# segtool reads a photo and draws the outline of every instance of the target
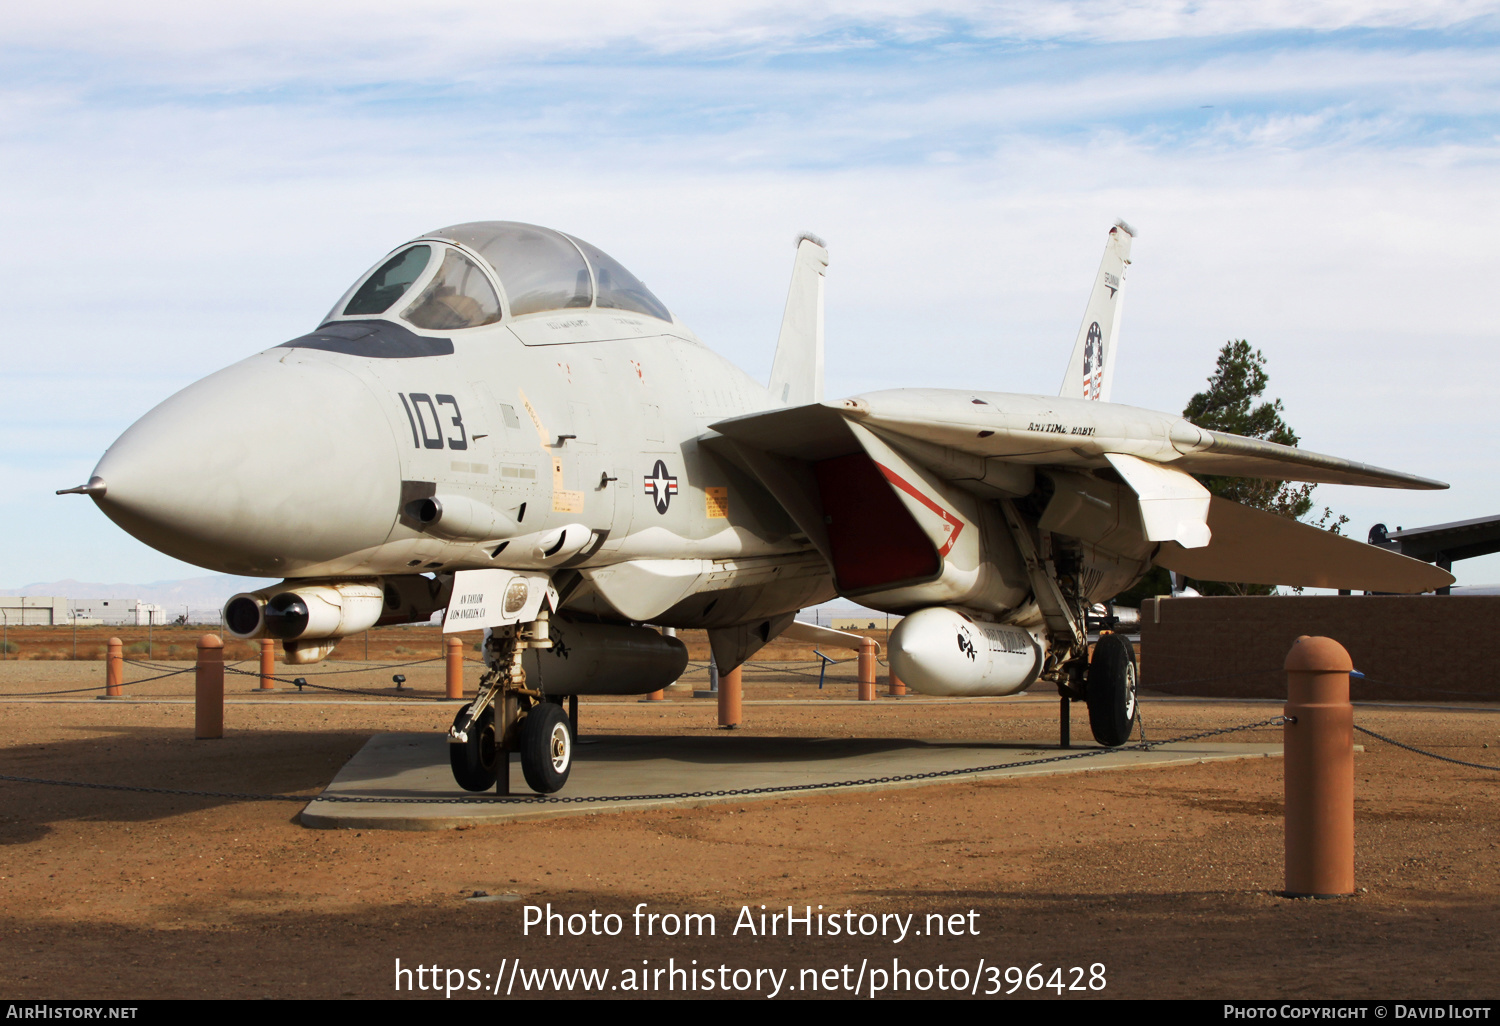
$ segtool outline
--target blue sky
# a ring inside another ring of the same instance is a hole
[[[1223,341],[1244,336],[1268,355],[1272,388],[1306,447],[1450,480],[1446,494],[1321,487],[1314,497],[1348,515],[1358,536],[1377,520],[1409,526],[1500,513],[1490,354],[1499,340],[1490,297],[1499,278],[1500,3],[780,3],[501,4],[456,2],[238,5],[62,3],[9,16],[0,31],[0,274],[9,287],[0,322],[6,402],[0,412],[0,529],[9,540],[0,587],[66,578],[144,581],[200,574],[127,538],[86,501],[51,491],[81,481],[119,431],[170,392],[244,355],[306,331],[361,271],[401,240],[442,224],[499,217],[550,224],[589,239],[628,265],[709,343],[757,376],[767,374],[796,232],[811,229],[829,240],[829,395],[914,384],[1055,392],[1109,223],[1122,216],[1138,228],[1114,399],[1175,412],[1203,382]],[[1500,582],[1500,556],[1459,564],[1461,583]],[[184,467],[202,457],[183,439]]]

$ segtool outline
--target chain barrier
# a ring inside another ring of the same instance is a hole
[[[1250,724],[1226,728],[1160,741],[1148,741],[1138,702],[1134,718],[1139,740],[1133,745],[1114,749],[1094,749],[1079,753],[987,767],[809,785],[787,785],[771,788],[633,796],[553,797],[508,799],[531,802],[593,802],[638,799],[717,797],[858,786],[907,781],[989,771],[1010,766],[1022,766],[1085,758],[1113,750],[1151,750],[1158,745],[1184,742],[1283,723],[1281,716]],[[299,796],[193,791],[85,783],[0,775],[5,781],[242,800],[313,800]],[[270,679],[292,686],[399,701],[450,701],[444,696],[394,696],[387,693],[317,684],[304,679],[272,675]],[[1500,772],[1500,766],[1469,762],[1420,749],[1355,724],[1355,730],[1418,755],[1471,768]],[[142,660],[126,659],[129,664],[166,671],[155,676],[121,683],[123,688],[196,671],[196,667],[174,669]],[[1420,685],[1373,680],[1355,672],[1352,681],[1380,686],[1401,687],[1480,698],[1487,696]],[[1173,687],[1277,672],[1270,670],[1256,670],[1162,683],[1156,687]],[[3,698],[39,697],[102,691],[106,686],[4,695]],[[792,669],[783,664],[746,663],[749,667],[815,678],[821,675]],[[346,796],[317,797],[317,801],[404,802],[408,799],[381,799]],[[485,803],[491,798],[454,798],[450,799],[421,799],[421,803]],[[244,660],[224,665],[225,672],[260,678],[261,673],[237,668]],[[440,657],[395,664],[382,664],[381,670],[438,661]],[[321,671],[312,675],[374,671],[374,666],[345,670]],[[688,664],[696,670],[708,669],[707,664]]]
[[[338,687],[313,683],[301,678],[291,678],[270,674],[269,679],[295,687],[300,691],[304,687],[322,691],[327,691],[346,694],[354,694],[400,701],[451,701],[445,696],[420,695],[415,693],[409,696],[393,696],[383,692]],[[263,677],[258,671],[244,670],[226,666],[225,671],[230,673],[258,678]]]
[[[291,686],[312,688],[317,690],[405,701],[447,701],[446,697],[414,695],[408,696],[392,696],[383,692],[347,688],[311,683],[304,678],[292,678],[272,674],[269,679]],[[400,663],[392,663],[336,670],[312,671],[309,676],[381,671],[437,661],[445,657],[434,657],[426,659]],[[226,673],[255,677],[261,677],[259,670],[243,670],[239,666],[254,660],[240,660],[223,665]],[[125,682],[120,686],[128,686],[196,670],[196,666],[169,672],[157,677]],[[124,660],[133,664],[155,669],[167,669],[167,667],[155,666],[140,660]],[[80,691],[96,691],[104,688],[89,688]]]
[[[193,672],[196,668],[196,659],[193,665],[183,669],[174,669],[170,665],[160,664],[143,660],[131,659],[122,659],[122,662],[152,670],[165,671],[169,674],[178,673]],[[233,662],[225,663],[226,668],[240,665],[251,660],[238,660]]]
[[[49,696],[101,691],[106,690],[109,684],[92,687],[51,691],[20,693],[9,693],[0,695],[0,698],[11,698]],[[162,679],[184,673],[194,672],[195,666],[187,669],[171,671],[157,676],[122,682],[119,686],[124,687]]]
[[[433,696],[394,696],[384,692],[320,685],[307,680],[308,676],[380,671],[440,661],[444,656],[399,663],[388,663],[336,670],[313,671],[302,677],[303,684],[297,685],[298,678],[272,675],[271,679],[288,685],[346,694],[405,701],[447,701]],[[1480,700],[1500,700],[1500,696],[1432,687],[1427,685],[1376,680],[1355,672],[1350,683],[1399,688],[1407,688]],[[1151,684],[1149,690],[1158,690],[1282,672],[1268,669],[1246,671]],[[195,667],[176,669],[147,660],[125,659],[125,663],[160,672],[155,676],[122,682],[122,688],[193,672]],[[814,679],[824,679],[820,673],[794,669],[787,663],[747,662],[743,665],[762,672],[782,673]],[[0,698],[42,697],[103,691],[107,685],[85,688],[6,694]],[[260,672],[237,669],[251,659],[225,664],[225,672],[258,677]],[[709,663],[690,662],[683,676],[708,670]],[[857,662],[853,659],[829,661],[831,666]],[[834,683],[855,683],[849,680],[839,680]],[[877,660],[883,666],[889,666],[885,660]],[[813,665],[804,660],[801,665]]]
[[[817,678],[819,674],[791,669],[795,665],[814,666],[819,665],[814,661],[798,661],[776,662],[752,661],[747,660],[742,666],[766,672],[787,673]],[[710,664],[690,661],[682,676],[708,670]],[[843,660],[830,660],[828,665],[841,665],[856,662],[855,658]],[[844,683],[854,683],[851,679]]]
[[[817,791],[941,779],[1087,759],[1115,752],[1149,752],[1168,745],[1182,744],[1286,723],[1280,715],[1249,723],[1211,729],[1159,740],[1147,740],[1138,707],[1135,721],[1141,737],[1137,743],[1110,748],[1096,748],[1059,755],[982,766],[826,782],[737,789],[621,795],[571,796],[478,796],[427,798],[397,798],[343,795],[297,795],[270,793],[222,792],[57,780],[0,774],[0,781],[137,793],[243,801],[324,802],[348,804],[483,805],[544,804],[595,804],[609,802],[739,797]],[[1416,754],[1467,767],[1496,771],[1500,767],[1464,761],[1422,750],[1356,725],[1355,730]]]
[[[770,670],[780,669],[789,665],[795,665],[816,666],[820,664],[818,660],[794,660],[770,662],[764,661],[752,662],[747,660],[744,665]],[[857,657],[845,659],[834,659],[830,657],[827,661],[827,665],[839,665],[857,662]]]
[[[122,657],[122,663],[140,667],[151,670],[166,671],[173,669],[170,666],[152,661]]]
[[[1500,766],[1482,764],[1456,759],[1420,749],[1403,743],[1369,729],[1354,725],[1355,730],[1400,748],[1431,758],[1468,767],[1484,769],[1492,771],[1500,771]]]
[[[991,765],[820,783],[781,785],[755,788],[625,795],[567,796],[479,796],[432,798],[397,798],[324,794],[312,795],[264,794],[204,791],[57,780],[7,775],[0,775],[0,781],[178,796],[257,801],[321,801],[349,804],[484,805],[541,804],[593,804],[607,802],[734,797],[815,791],[948,778],[1009,769],[1086,759],[1115,752],[1150,751],[1161,745],[1185,743],[1210,737],[1280,724],[1284,718],[1277,716],[1256,722],[1204,731],[1149,743],[1090,749],[1066,754]]]
[[[308,675],[312,676],[366,672],[417,665],[443,660],[446,656],[438,656],[413,661],[397,663],[381,663],[364,666],[345,669],[316,671],[309,671]],[[166,670],[171,668],[163,665],[155,665],[141,660],[125,659],[126,662],[152,669]],[[224,664],[227,669],[256,661],[252,659],[246,659]],[[189,672],[185,670],[175,672]],[[473,662],[478,660],[465,660]]]
[[[823,680],[823,674],[777,667],[775,671],[783,673]],[[846,678],[829,681],[830,683],[851,684],[858,682]],[[828,665],[839,665],[852,662],[855,660],[842,660],[832,661]],[[755,668],[770,670],[773,668],[763,665]]]
[[[446,656],[438,656],[422,659],[399,663],[383,663],[376,665],[335,670],[309,671],[310,676],[343,674],[361,672],[373,672],[440,661],[444,660]],[[471,662],[478,662],[478,660],[465,660]]]

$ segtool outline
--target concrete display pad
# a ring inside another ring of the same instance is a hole
[[[406,800],[381,802],[350,802],[313,799],[300,815],[307,827],[412,830],[432,830],[579,814],[750,801],[794,795],[895,788],[1008,777],[1128,769],[1281,755],[1281,744],[1189,742],[1142,749],[1105,750],[1081,745],[1063,752],[1056,745],[1014,742],[945,744],[902,739],[798,739],[721,735],[697,737],[613,736],[586,737],[574,750],[575,762],[562,798],[606,797],[599,801],[538,801],[524,783],[517,755],[511,758],[511,797],[465,793],[452,781],[446,739],[438,733],[386,733],[373,736],[337,775],[322,795]],[[951,770],[970,770],[952,776],[831,788],[837,782]],[[650,796],[810,784],[817,789],[744,795]],[[1093,751],[1091,756],[1038,764],[1032,760]],[[431,800],[465,798],[463,802]]]

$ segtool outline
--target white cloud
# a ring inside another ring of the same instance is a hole
[[[1242,36],[1280,32],[1329,33],[1357,29],[1417,30],[1494,29],[1500,5],[1491,0],[1433,2],[1174,0],[985,3],[974,0],[899,0],[816,3],[764,0],[704,4],[682,0],[642,0],[629,4],[592,0],[564,3],[494,3],[487,0],[452,0],[413,5],[403,0],[309,3],[287,0],[212,6],[183,0],[125,5],[94,0],[72,0],[8,10],[0,40],[17,54],[38,51],[120,60],[144,83],[182,78],[229,88],[262,88],[282,82],[449,82],[517,59],[570,61],[600,56],[631,58],[840,53],[887,45],[910,48],[936,42],[1001,41],[1024,46],[1054,43],[1112,43]]]
[[[50,489],[78,482],[124,425],[186,381],[308,329],[358,273],[399,241],[442,224],[496,216],[554,224],[596,242],[636,271],[711,344],[757,375],[767,373],[797,230],[812,229],[829,238],[829,389],[840,394],[912,384],[1053,392],[1110,222],[1123,215],[1141,230],[1130,282],[1116,399],[1173,411],[1201,385],[1223,340],[1246,336],[1271,358],[1272,384],[1308,447],[1453,480],[1444,495],[1327,489],[1362,526],[1381,518],[1412,525],[1482,515],[1500,503],[1483,362],[1498,340],[1487,298],[1500,271],[1490,234],[1497,219],[1494,46],[1474,40],[1323,41],[1294,48],[1147,50],[1102,66],[1087,47],[1026,50],[1000,71],[920,42],[954,20],[971,37],[1126,40],[1259,31],[1450,25],[1489,15],[1494,5],[1090,5],[910,5],[430,7],[413,23],[408,5],[346,7],[76,6],[25,9],[4,29],[12,54],[35,47],[33,73],[10,72],[0,110],[0,208],[11,244],[0,252],[9,297],[0,321],[13,395],[0,424],[12,442],[0,528],[35,544],[7,560],[9,579],[188,576],[129,541],[78,497],[52,498]],[[822,45],[854,52],[876,27],[918,59],[766,61],[822,32]],[[282,88],[306,81],[372,82],[370,90]],[[573,46],[638,68],[569,63]],[[98,77],[67,62],[87,50],[104,56]],[[140,569],[104,574],[91,564],[114,557]],[[740,48],[754,57],[687,61]]]

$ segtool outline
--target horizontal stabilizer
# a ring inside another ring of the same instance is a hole
[[[1438,567],[1302,523],[1213,496],[1207,520],[1213,538],[1206,547],[1187,549],[1172,541],[1163,544],[1153,562],[1169,570],[1197,580],[1240,583],[1404,593],[1432,591],[1453,584],[1453,576]]]
[[[860,635],[795,620],[779,635],[782,640],[797,641],[827,648],[842,648],[858,651],[865,638]]]
[[[1449,488],[1446,483],[1412,474],[1387,469],[1268,441],[1203,429],[1194,429],[1201,432],[1203,441],[1189,450],[1179,445],[1184,454],[1172,464],[1179,469],[1195,474],[1246,477],[1309,482],[1429,490]]]

